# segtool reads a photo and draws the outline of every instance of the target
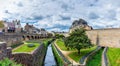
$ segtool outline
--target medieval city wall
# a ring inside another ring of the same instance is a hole
[[[92,42],[93,44],[97,44],[101,46],[115,47],[120,47],[120,28],[114,28],[112,29],[99,29],[86,31],[86,33]]]

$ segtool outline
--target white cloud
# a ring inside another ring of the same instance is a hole
[[[113,25],[113,27],[117,27],[120,26],[119,24],[120,18],[120,0],[83,0],[85,1],[81,0],[23,0],[4,0],[6,1],[0,0],[0,4],[2,4],[2,6],[0,6],[0,20],[5,19],[11,20],[14,19],[19,19],[23,22],[29,22],[33,23],[30,21],[37,22],[33,24],[36,25],[34,26],[41,28],[50,28],[55,27],[56,23],[57,24],[65,26],[70,26],[74,20],[81,18],[85,19],[88,23],[90,25],[94,27],[92,28],[97,28],[104,27],[108,25]],[[59,30],[59,31],[63,30],[63,29],[62,27],[58,26],[60,28],[54,28],[49,30]],[[66,31],[68,30],[66,29],[64,29]],[[23,23],[22,25],[24,25]]]

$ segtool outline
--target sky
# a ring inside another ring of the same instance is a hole
[[[120,0],[0,0],[0,5],[1,3],[0,10],[0,20],[13,21],[11,20],[17,19],[21,21],[22,26],[23,26],[27,23],[32,24],[36,27],[39,28],[44,28],[48,30],[49,31],[69,31],[69,29],[71,25],[74,20],[77,20],[81,18],[88,22],[88,25],[92,26],[95,29],[108,28],[116,28],[120,27]]]

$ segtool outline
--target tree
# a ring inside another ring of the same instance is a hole
[[[0,21],[0,28],[3,28],[4,26],[4,21]]]
[[[65,36],[61,34],[55,34],[55,37],[58,38],[64,38]]]
[[[89,38],[88,37],[85,32],[85,29],[81,28],[79,29],[75,29],[70,35],[70,36],[65,38],[64,43],[65,41],[65,46],[70,48],[74,48],[78,50],[78,54],[80,54],[80,50],[83,48],[86,48],[91,46],[92,45]]]

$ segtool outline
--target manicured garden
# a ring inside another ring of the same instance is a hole
[[[15,52],[30,52],[34,50],[41,45],[39,44],[41,43],[31,43],[23,42],[25,43],[16,49],[12,51]],[[31,45],[31,46],[30,47],[30,45]],[[32,45],[33,45],[33,46],[32,47]]]
[[[78,51],[70,53],[69,56],[71,58],[77,62],[79,63],[79,62],[81,58],[82,57],[88,53],[96,49],[96,46],[90,48],[84,49],[79,50],[82,52],[79,54],[76,52]]]
[[[107,54],[109,61],[109,66],[120,66],[120,48],[108,48]]]
[[[96,55],[91,56],[89,60],[88,61],[86,66],[101,66],[101,64],[102,58],[101,60],[103,49],[98,50],[95,54]]]
[[[57,38],[56,43],[61,50],[68,51],[76,51],[71,53],[68,55],[68,56],[77,62],[79,62],[81,57],[82,57],[88,53],[96,49],[96,46],[89,48],[79,50],[82,52],[79,54],[78,54],[76,49],[74,49],[70,50],[72,49],[68,50],[67,49],[64,44],[64,41],[62,39],[58,39]]]
[[[31,52],[36,49],[36,48],[40,46],[41,43],[44,43],[46,47],[48,45],[48,41],[53,40],[51,39],[42,39],[40,40],[33,40],[25,41],[24,44],[23,44],[18,47],[17,46],[17,50],[16,48],[12,51],[15,52]]]

